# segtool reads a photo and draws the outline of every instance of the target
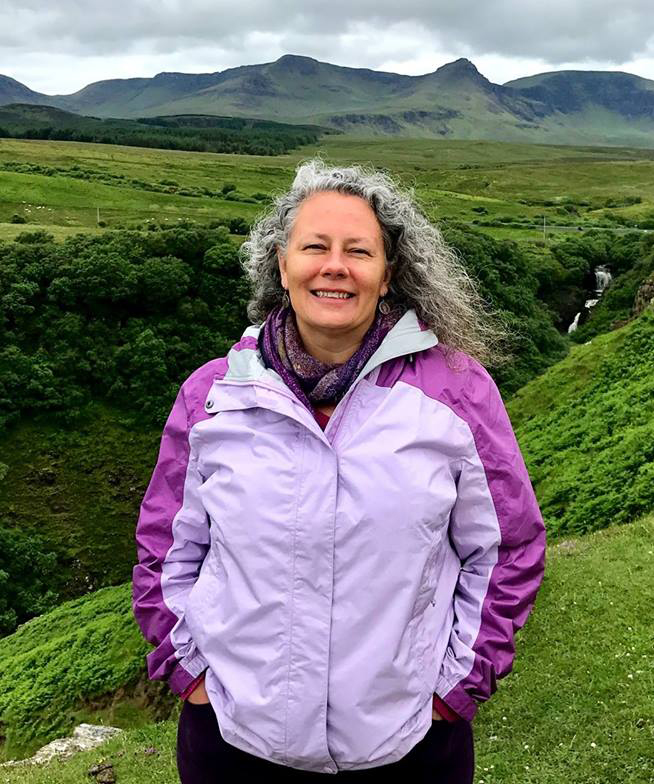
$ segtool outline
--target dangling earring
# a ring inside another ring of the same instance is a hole
[[[379,299],[378,307],[379,311],[384,315],[386,315],[390,312],[391,308],[390,304],[383,298]]]
[[[282,306],[287,309],[290,305],[290,301],[288,293],[288,292],[285,288],[284,293],[282,300]]]

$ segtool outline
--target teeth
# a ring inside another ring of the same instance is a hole
[[[339,298],[346,299],[350,297],[349,293],[316,291],[316,295],[320,297],[324,297]]]

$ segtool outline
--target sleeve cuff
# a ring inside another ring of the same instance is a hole
[[[182,700],[186,700],[189,695],[193,692],[202,681],[204,681],[205,675],[204,670],[200,675],[196,677],[180,696]]]
[[[183,660],[177,663],[172,672],[168,680],[169,685],[173,693],[181,697],[199,676],[202,673],[208,668],[208,664],[201,654],[197,653],[192,658]]]
[[[476,714],[478,707],[478,703],[470,697],[460,683],[453,687],[453,688],[443,682],[442,686],[437,684],[435,695],[444,701],[451,710],[456,711],[458,716],[468,721],[472,721]]]

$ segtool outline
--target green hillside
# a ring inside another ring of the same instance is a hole
[[[562,113],[571,113],[579,110],[588,105],[592,105],[629,115],[634,119],[640,118],[651,119],[654,108],[654,81],[622,72],[590,71],[565,71],[561,72],[548,72],[507,82],[502,86],[510,88],[526,98],[538,101],[550,109],[557,107]]]
[[[578,784],[649,784],[654,778],[654,730],[651,608],[654,598],[651,576],[654,559],[654,516],[649,516],[628,525],[615,525],[594,534],[549,545],[544,579],[531,618],[517,636],[515,667],[490,700],[481,707],[473,725],[476,747],[476,782],[487,784],[557,784],[566,779]],[[0,716],[7,739],[2,751],[10,758],[24,758],[55,737],[66,735],[80,722],[104,723],[123,728],[127,732],[93,750],[37,768],[3,768],[0,777],[8,784],[71,784],[88,779],[87,770],[100,761],[112,762],[120,784],[170,784],[178,780],[175,763],[176,728],[181,702],[170,693],[165,683],[155,682],[149,694],[144,683],[144,657],[149,649],[131,615],[128,583],[74,601],[30,622],[0,642]]]
[[[49,103],[49,97],[44,94],[35,92],[11,77],[0,75],[0,105],[18,102],[41,104],[45,104]]]
[[[236,246],[225,229],[202,229],[187,225],[142,232],[116,231],[97,236],[79,235],[59,243],[36,233],[21,235],[16,242],[0,243],[0,304],[4,308],[0,334],[0,443],[5,456],[0,462],[0,506],[7,512],[0,519],[7,529],[40,536],[46,550],[55,554],[59,563],[50,585],[64,600],[129,578],[135,555],[133,527],[155,458],[159,435],[181,382],[200,364],[225,353],[249,323],[245,316],[246,292]],[[449,232],[448,239],[465,257],[468,271],[478,280],[483,293],[521,330],[512,361],[496,369],[494,377],[506,395],[565,355],[569,343],[552,324],[551,313],[538,298],[539,279],[533,263],[515,244],[504,244],[467,229]],[[29,600],[13,620],[4,621],[7,632],[31,616]],[[11,586],[20,572],[10,558],[5,564],[0,550],[0,571],[9,572]]]
[[[556,535],[588,532],[604,527],[608,522],[625,523],[654,508],[654,308],[649,307],[640,316],[619,329],[595,336],[589,344],[573,346],[567,357],[524,386],[509,400],[507,405],[549,532]]]
[[[39,747],[53,738],[70,733],[76,724],[85,721],[115,722],[119,726],[139,726],[148,719],[149,700],[143,685],[144,656],[151,649],[140,633],[132,615],[129,582],[63,603],[50,612],[24,624],[13,634],[0,639],[0,652],[3,662],[0,678],[0,719],[4,728],[4,742],[0,748],[0,758],[7,759],[29,756]],[[120,690],[124,697],[113,696]]]

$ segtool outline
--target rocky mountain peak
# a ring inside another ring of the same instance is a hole
[[[473,63],[468,58],[460,58],[452,62],[443,65],[434,72],[434,76],[443,81],[465,81],[474,83],[480,85],[490,85],[490,82],[481,74]]]
[[[442,74],[448,73],[452,74],[471,75],[481,76],[481,75],[473,62],[466,58],[458,58],[457,60],[447,63],[435,71]]]

